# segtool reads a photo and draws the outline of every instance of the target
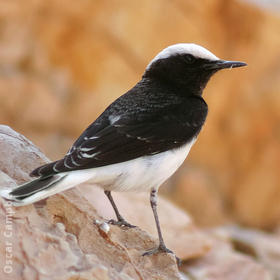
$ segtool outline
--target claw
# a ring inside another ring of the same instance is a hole
[[[137,227],[135,226],[130,224],[123,219],[117,221],[112,219],[108,221],[108,223],[113,225],[117,225],[121,227],[125,227],[132,228]]]
[[[177,257],[174,253],[174,252],[169,249],[164,245],[159,245],[157,248],[150,250],[142,254],[144,255],[141,256],[147,256],[156,254],[161,253],[169,253],[175,255],[177,263],[177,264],[179,267],[182,263],[181,259]]]

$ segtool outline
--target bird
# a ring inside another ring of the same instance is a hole
[[[0,190],[0,195],[11,202],[16,206],[22,206],[38,201],[87,181],[99,186],[103,189],[113,208],[117,219],[108,221],[112,224],[129,228],[134,226],[127,222],[120,213],[113,199],[111,192],[144,191],[150,192],[150,203],[154,217],[159,241],[158,246],[144,253],[143,256],[161,253],[174,253],[165,245],[157,212],[158,188],[181,166],[188,154],[204,124],[208,113],[208,106],[202,96],[203,91],[210,78],[217,72],[222,69],[246,66],[245,62],[222,60],[202,46],[192,43],[179,43],[167,47],[157,54],[148,64],[140,81],[133,87],[109,105],[95,121],[91,123],[74,143],[63,158],[39,167],[32,171],[30,175],[37,178],[12,189],[5,188]]]

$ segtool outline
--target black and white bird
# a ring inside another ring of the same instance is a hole
[[[131,227],[124,219],[119,212],[111,194],[112,191],[150,191],[150,200],[157,227],[159,239],[159,247],[144,254],[151,254],[161,252],[171,252],[164,243],[157,214],[157,192],[160,185],[165,181],[176,171],[186,158],[204,123],[207,115],[207,105],[202,96],[203,90],[212,75],[221,69],[245,66],[243,62],[221,60],[209,51],[199,45],[183,43],[169,46],[160,52],[148,65],[140,81],[131,89],[112,103],[82,134],[73,145],[64,158],[39,167],[30,173],[37,178],[13,189],[0,189],[0,195],[11,201],[17,206],[30,204],[75,186],[86,181],[91,182],[103,188],[113,207],[118,221],[109,221],[114,224]]]

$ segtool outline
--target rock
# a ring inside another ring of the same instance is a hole
[[[219,230],[215,230],[207,236],[213,236],[213,246],[207,255],[197,260],[191,261],[185,264],[182,270],[193,279],[197,280],[201,279],[206,280],[254,280],[271,280],[275,279],[273,273],[267,270],[263,265],[258,263],[251,257],[233,251],[231,246],[226,237],[226,232]]]
[[[38,148],[33,145],[31,141],[27,140],[25,137],[11,129],[10,127],[4,125],[0,125],[0,159],[1,175],[6,177],[1,180],[0,186],[11,179],[16,181],[18,183],[22,183],[30,179],[29,172],[37,166],[48,162],[47,158]]]
[[[142,257],[144,252],[157,246],[157,239],[138,227],[131,229],[122,228],[107,224],[102,215],[112,218],[112,211],[106,211],[108,204],[103,193],[94,191],[94,186],[84,185],[50,197],[44,203],[15,208],[8,202],[0,198],[0,222],[1,226],[0,245],[0,262],[4,267],[0,274],[1,279],[43,279],[149,279],[180,279],[175,257],[170,254],[162,254]],[[28,177],[29,172],[38,165],[45,163],[49,160],[28,140],[8,127],[0,126],[1,147],[0,176],[0,185],[5,187],[12,186]],[[187,259],[202,256],[210,249],[211,245],[206,235],[196,228],[189,217],[170,203],[162,199],[159,213],[162,217],[163,230],[166,235],[168,243],[183,259]],[[119,195],[116,199],[124,213],[130,209],[128,217],[134,223],[143,227],[154,233],[154,223],[150,209],[145,204],[142,195],[135,194],[134,198],[130,195]],[[100,213],[94,208],[95,204]],[[146,197],[148,203],[148,193]]]
[[[278,232],[270,233],[266,233],[259,230],[253,229],[246,229],[236,226],[231,226],[224,229],[227,233],[236,250],[249,255],[253,256],[256,260],[264,265],[267,269],[271,271],[274,277],[273,279],[280,279],[280,236]]]
[[[174,42],[195,42],[205,46],[222,58],[245,60],[249,67],[233,71],[225,71],[216,75],[206,88],[205,95],[210,110],[207,122],[188,158],[189,166],[196,168],[208,182],[198,181],[202,184],[194,188],[188,188],[189,179],[177,177],[178,189],[183,190],[191,197],[184,202],[180,191],[172,198],[196,216],[198,209],[191,203],[196,200],[191,196],[207,198],[209,192],[204,186],[213,186],[213,192],[207,203],[208,215],[198,221],[205,225],[211,218],[211,224],[220,223],[230,219],[258,227],[273,228],[279,221],[280,212],[278,190],[280,179],[278,169],[280,156],[279,139],[280,85],[279,78],[280,20],[277,15],[240,1],[204,0],[202,5],[199,1],[186,0],[168,1],[163,0],[123,1],[121,6],[117,0],[110,1],[110,6],[106,1],[42,0],[25,0],[25,5],[19,0],[1,2],[0,20],[1,24],[0,44],[0,95],[1,101],[0,120],[22,132],[38,144],[49,157],[55,159],[63,155],[77,136],[114,100],[137,82],[148,62],[159,50]],[[212,194],[219,193],[219,198]],[[166,20],[167,16],[173,21]]]

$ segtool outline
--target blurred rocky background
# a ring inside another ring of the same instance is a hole
[[[223,59],[246,61],[249,67],[220,72],[212,79],[203,94],[210,108],[208,119],[185,164],[161,190],[162,194],[190,213],[197,225],[206,227],[233,224],[254,227],[264,230],[277,231],[280,218],[280,17],[278,1],[244,0],[204,0],[200,1],[182,0],[130,1],[110,0],[47,0],[0,0],[0,123],[8,125],[33,141],[52,160],[62,157],[77,136],[106,108],[109,103],[129,89],[139,80],[148,62],[162,49],[171,44],[181,42],[194,42],[204,46]],[[267,10],[262,4],[270,2]]]

